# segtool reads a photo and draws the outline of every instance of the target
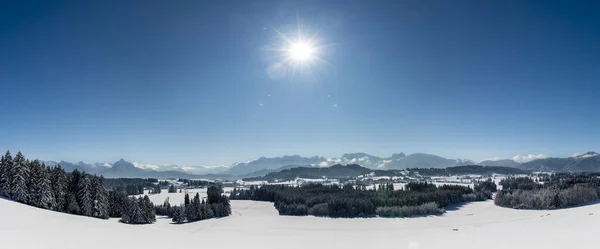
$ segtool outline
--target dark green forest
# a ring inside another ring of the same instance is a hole
[[[512,177],[504,179],[498,183],[502,186],[502,190],[498,192],[495,198],[495,204],[499,206],[520,209],[555,209],[566,208],[575,206],[598,200],[600,197],[600,180],[597,173],[583,173],[579,174],[559,173],[552,175],[544,175],[535,180],[528,177]]]
[[[404,189],[395,190],[392,184],[380,184],[376,190],[368,190],[363,186],[346,185],[342,186],[335,185],[327,186],[319,184],[310,184],[299,187],[293,187],[273,185],[264,185],[260,187],[251,187],[247,189],[234,189],[229,197],[233,200],[252,200],[273,202],[280,215],[295,215],[299,216],[308,215],[331,217],[373,217],[378,215],[384,217],[405,217],[418,215],[441,214],[446,207],[464,202],[489,200],[496,187],[493,181],[489,180],[484,183],[476,185],[475,190],[465,186],[445,185],[438,187],[434,184],[425,182],[412,182],[407,184]]]

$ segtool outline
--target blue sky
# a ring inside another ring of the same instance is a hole
[[[153,164],[217,165],[249,160],[262,156],[279,156],[287,154],[338,156],[347,152],[363,152],[386,157],[396,152],[425,152],[452,158],[511,158],[516,155],[541,154],[552,156],[569,156],[576,152],[599,150],[600,32],[599,2],[554,1],[343,1],[111,1],[13,1],[0,3],[0,144],[3,149],[20,150],[30,157],[52,160],[115,161],[120,158]],[[292,37],[299,31],[303,34],[314,34],[322,47],[316,54],[326,62],[312,63],[292,74],[291,68],[276,77],[267,70],[281,60],[282,53],[271,49],[282,41],[275,30]]]

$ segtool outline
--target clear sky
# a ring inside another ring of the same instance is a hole
[[[153,164],[218,165],[270,156],[293,154],[338,157],[347,152],[364,152],[379,156],[388,156],[396,152],[425,152],[451,158],[511,158],[516,155],[537,154],[568,156],[574,153],[600,149],[600,1],[446,1],[151,1],[1,1],[0,10],[0,149],[20,150],[32,158],[94,162],[116,161],[120,158]],[[278,32],[293,38],[299,32],[304,35],[313,35],[321,46],[315,56],[321,58],[295,71],[289,66],[272,70],[282,58],[281,51],[272,50],[282,43]]]

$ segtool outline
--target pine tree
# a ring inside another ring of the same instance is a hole
[[[55,202],[55,210],[61,212],[67,212],[67,208],[66,193],[68,189],[67,182],[67,176],[65,171],[59,165],[52,169],[51,184],[52,190]]]
[[[161,193],[161,189],[159,184],[156,184],[154,187],[152,192],[154,193],[152,194],[159,194]]]
[[[103,219],[107,219],[109,216],[108,205],[109,207],[108,198],[108,191],[104,185],[103,178],[101,177],[94,177],[92,181],[92,197],[93,201],[92,216]]]
[[[125,212],[127,207],[126,204],[127,199],[128,199],[124,192],[120,191],[110,191],[109,194],[109,216],[112,217],[122,217],[123,213]]]
[[[18,152],[13,161],[12,167],[9,173],[9,179],[10,183],[9,186],[10,198],[16,201],[24,203],[29,203],[29,193],[27,188],[27,184],[29,177],[30,172],[29,170],[29,166],[25,158],[20,151]]]
[[[145,219],[146,223],[152,223],[156,221],[154,205],[146,194],[143,198],[144,212]]]
[[[5,159],[3,154],[0,158],[0,196],[4,196],[4,192],[3,185],[2,183],[4,178],[5,172],[5,168],[4,163]]]
[[[75,194],[71,192],[68,192],[66,198],[65,211],[72,214],[81,214],[81,210],[77,201]]]
[[[82,173],[81,176],[80,180],[78,181],[77,190],[77,199],[79,206],[81,210],[81,214],[87,216],[92,216],[93,212],[92,208],[93,206],[93,201],[91,195],[91,184],[90,180],[85,173]]]
[[[143,217],[142,211],[140,206],[141,198],[139,200],[133,197],[131,198],[127,198],[125,202],[125,206],[126,206],[121,219],[121,222],[131,224],[141,224],[145,223]]]
[[[120,221],[124,223],[130,224],[133,223],[134,219],[135,213],[134,209],[136,205],[136,202],[131,200],[130,198],[126,198],[125,203],[124,201],[124,206],[121,219]]]
[[[205,215],[205,219],[210,219],[215,217],[214,214],[214,213],[211,207],[211,204],[205,203],[205,205],[203,205],[203,210]]]
[[[38,182],[35,183],[35,185],[38,186],[39,196],[39,207],[46,209],[55,209],[56,204],[51,187],[51,183],[50,174],[49,170],[43,162],[39,173]]]
[[[173,210],[172,219],[173,222],[179,224],[184,222],[185,220],[186,219],[182,216],[182,212],[181,207],[177,206],[172,207]]]
[[[68,182],[66,194],[67,195],[66,200],[67,201],[66,205],[66,209],[69,213],[76,214],[81,214],[81,208],[78,199],[78,190],[79,182],[82,176],[81,172],[76,169],[75,168],[68,176]]]
[[[224,210],[224,216],[229,216],[231,213],[231,207],[229,199],[227,196],[223,196],[222,198],[222,202]]]
[[[205,199],[202,199],[199,208],[199,215],[198,213],[200,220],[208,219],[207,218],[207,210],[206,205],[207,205],[204,200]]]
[[[41,207],[41,191],[42,193],[41,184],[41,166],[39,160],[36,159],[30,163],[30,172],[29,177],[27,180],[27,187],[29,191],[29,203],[34,206]]]
[[[198,192],[186,208],[186,215],[189,221],[194,221],[201,220],[200,214],[201,212],[201,205],[200,200]]]
[[[185,193],[184,202],[184,206],[187,208],[190,203],[190,199],[188,193]]]
[[[168,189],[168,193],[176,193],[177,191],[174,185],[170,185]]]
[[[133,218],[134,224],[143,224],[148,223],[146,218],[145,215],[145,207],[142,196],[138,198],[132,198],[132,202],[135,209],[133,213]]]
[[[1,158],[0,165],[0,170],[2,173],[0,176],[0,195],[7,197],[9,197],[10,193],[10,172],[12,171],[13,165],[13,159],[10,153],[10,151],[7,151],[5,155]]]

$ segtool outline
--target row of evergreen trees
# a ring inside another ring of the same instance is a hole
[[[494,182],[488,181],[485,186],[478,186],[477,192],[467,186],[448,185],[438,186],[434,184],[425,182],[414,182],[406,184],[404,190],[394,190],[393,184],[383,184],[374,190],[368,190],[361,186],[346,185],[342,186],[335,185],[327,186],[319,184],[310,184],[299,187],[295,187],[271,185],[264,185],[258,188],[253,186],[248,189],[233,189],[230,199],[267,201],[273,202],[280,215],[308,215],[334,217],[370,217],[378,215],[389,217],[400,217],[443,212],[444,207],[466,201],[480,201],[490,199],[492,195],[482,192],[488,190]]]
[[[86,174],[75,171],[69,175],[59,166],[51,168],[42,163],[38,160],[28,161],[20,151],[13,159],[9,151],[0,158],[0,194],[15,201],[46,209],[80,215],[95,217],[104,219],[108,218],[108,191],[104,186],[102,177],[92,177]]]
[[[109,191],[109,216],[115,218],[121,218],[120,222],[131,224],[150,224],[156,221],[154,205],[147,196],[135,198],[136,197],[130,197],[123,191]]]
[[[231,209],[229,199],[227,196],[222,195],[223,191],[220,186],[210,186],[207,191],[207,196],[206,201],[200,198],[198,192],[192,199],[186,192],[184,199],[184,204],[180,206],[171,206],[168,199],[161,205],[155,207],[156,213],[160,215],[165,215],[171,218],[174,223],[192,222],[202,220],[229,216],[231,213]]]
[[[532,179],[528,177],[504,178],[500,183],[502,190],[497,193],[495,199],[495,204],[499,206],[520,209],[557,209],[571,207],[600,199],[600,180],[596,174],[555,174],[551,176],[544,176],[540,178],[544,183],[539,183],[537,179]]]
[[[37,160],[29,161],[19,151],[14,158],[8,150],[0,159],[0,195],[12,200],[37,207],[61,212],[105,219],[112,217],[122,217],[123,222],[140,224],[154,222],[154,208],[147,196],[139,199],[127,197],[126,191],[109,191],[105,186],[103,177],[92,176],[74,169],[73,173],[67,173],[60,165],[49,167]],[[140,191],[136,188],[136,193]]]

